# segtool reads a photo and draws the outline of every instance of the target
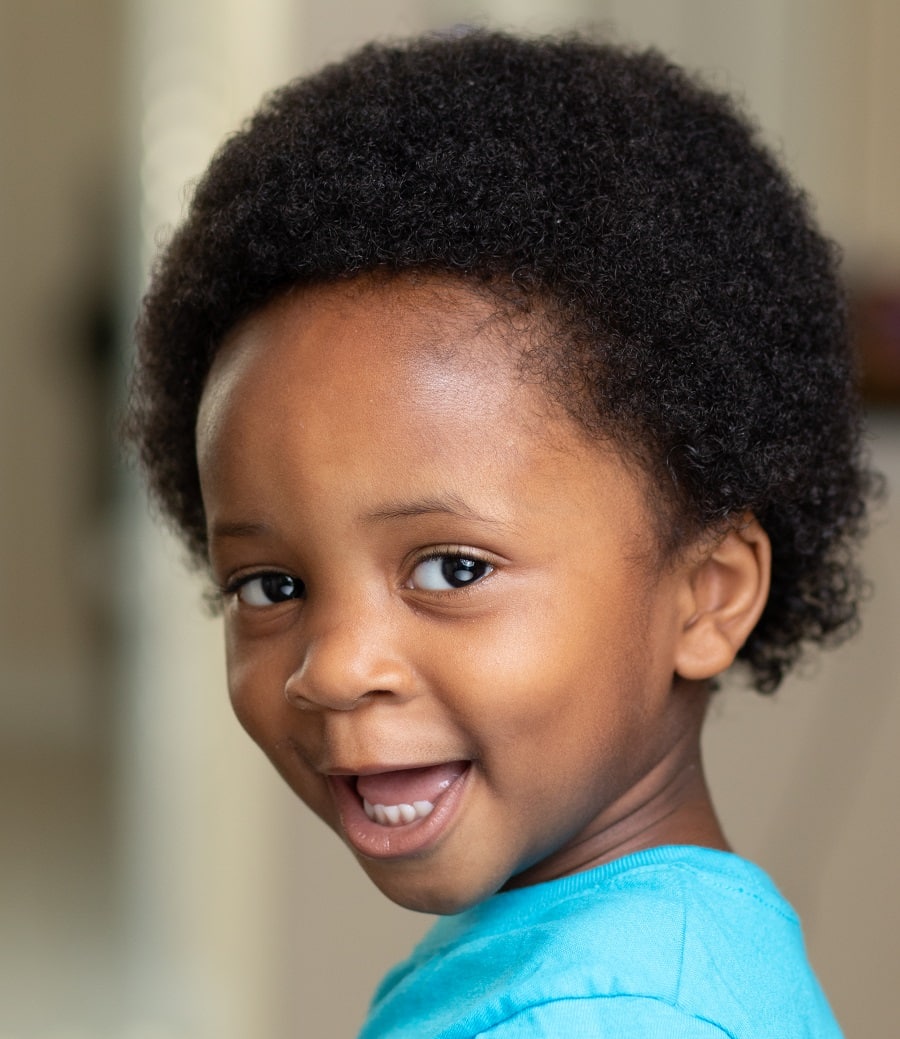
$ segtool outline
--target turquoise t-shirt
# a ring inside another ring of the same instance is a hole
[[[588,1039],[840,1039],[841,1033],[807,961],[799,921],[764,872],[736,855],[696,847],[672,846],[651,849],[560,880],[499,894],[464,913],[439,920],[408,960],[392,970],[377,991],[360,1039]]]

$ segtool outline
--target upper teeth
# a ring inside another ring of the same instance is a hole
[[[364,798],[363,803],[364,810],[369,819],[383,825],[397,826],[407,824],[419,819],[425,818],[433,809],[434,805],[426,800],[416,801],[411,804],[401,803],[403,804],[387,805],[379,804],[373,805]]]

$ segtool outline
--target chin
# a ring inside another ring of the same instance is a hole
[[[499,884],[471,885],[463,883],[460,878],[448,879],[437,876],[423,864],[414,871],[396,870],[387,871],[363,860],[359,860],[368,877],[387,898],[399,906],[412,911],[441,916],[459,914],[490,897],[502,886],[502,880]]]

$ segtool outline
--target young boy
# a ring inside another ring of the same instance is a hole
[[[829,642],[854,625],[857,579],[850,552],[862,530],[868,478],[860,464],[859,417],[833,252],[811,223],[804,201],[729,104],[656,56],[570,39],[532,41],[478,32],[368,49],[272,96],[245,130],[224,145],[198,188],[189,217],[164,254],[144,303],[130,427],[157,497],[223,592],[231,699],[241,721],[298,795],[343,838],[374,882],[397,903],[447,916],[379,989],[363,1036],[838,1037],[838,1028],[807,964],[797,919],[762,872],[730,852],[702,776],[699,733],[715,677],[739,660],[762,692],[774,690],[806,640]]]

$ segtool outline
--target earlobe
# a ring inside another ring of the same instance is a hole
[[[686,576],[684,620],[676,650],[675,671],[682,678],[693,680],[708,679],[726,670],[758,621],[768,597],[771,567],[771,547],[768,536],[752,514],[747,514],[728,529],[724,536],[708,544],[694,560]]]

